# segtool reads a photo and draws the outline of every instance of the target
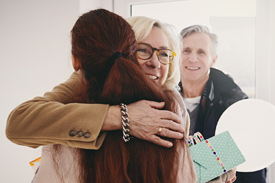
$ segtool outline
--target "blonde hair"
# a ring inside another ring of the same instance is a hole
[[[133,30],[134,30],[137,41],[138,42],[148,37],[154,27],[156,27],[160,28],[164,32],[168,39],[169,43],[169,49],[170,49],[176,53],[176,55],[174,58],[173,62],[169,65],[169,69],[167,78],[164,84],[167,88],[172,89],[174,89],[178,84],[180,80],[179,64],[180,54],[179,38],[175,35],[177,35],[175,29],[172,25],[165,23],[163,23],[158,20],[146,17],[140,16],[135,16],[137,17],[132,17],[126,18],[126,21],[131,25]]]

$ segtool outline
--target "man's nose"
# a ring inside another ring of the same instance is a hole
[[[191,53],[189,56],[188,60],[191,62],[197,62],[198,60],[197,54],[195,53]]]

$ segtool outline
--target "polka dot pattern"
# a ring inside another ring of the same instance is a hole
[[[216,177],[217,177],[225,172],[230,170],[245,161],[244,157],[233,140],[231,136],[228,131],[222,133],[208,139],[195,144],[190,146],[189,149],[192,157],[196,172],[198,181],[200,183],[204,183]],[[192,139],[187,139],[188,143]]]

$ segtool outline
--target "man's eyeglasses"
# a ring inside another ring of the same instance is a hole
[[[155,50],[159,61],[159,62],[165,65],[170,64],[173,60],[176,55],[172,50],[168,49],[160,49],[154,48],[150,45],[145,43],[138,43],[137,47],[137,51],[136,54],[138,58],[143,60],[147,60],[151,58]]]

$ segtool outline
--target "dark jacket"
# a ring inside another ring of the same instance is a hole
[[[248,97],[233,80],[232,78],[222,72],[222,71],[212,68],[211,67],[209,79],[205,87],[204,91],[202,95],[195,127],[195,132],[200,131],[205,138],[209,138],[215,135],[215,132],[218,121],[223,112],[231,105],[236,102],[243,99],[247,99]],[[212,83],[214,88],[214,99],[210,100],[209,95],[211,88]],[[206,103],[204,107],[202,103]],[[202,101],[205,100],[205,102]]]

